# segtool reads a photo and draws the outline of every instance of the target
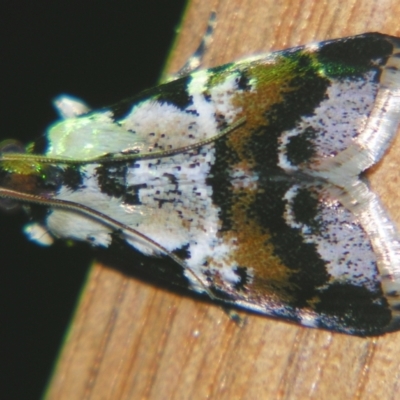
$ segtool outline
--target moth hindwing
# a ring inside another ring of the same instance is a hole
[[[290,49],[192,73],[143,92],[114,106],[92,111],[77,100],[62,98],[57,103],[65,118],[53,125],[41,139],[33,143],[23,152],[12,142],[3,143],[0,159],[3,205],[10,208],[12,200],[45,205],[46,213],[32,214],[36,218],[25,230],[32,239],[48,245],[55,238],[86,241],[93,245],[126,254],[150,272],[171,282],[208,295],[227,304],[311,326],[357,335],[373,335],[399,329],[400,241],[395,227],[361,174],[380,159],[392,141],[399,123],[400,97],[399,38],[372,33]]]

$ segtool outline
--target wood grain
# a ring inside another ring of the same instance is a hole
[[[67,336],[47,393],[47,399],[298,399],[396,399],[400,383],[400,334],[395,333],[373,339],[365,339],[304,328],[258,316],[248,315],[244,327],[240,328],[228,319],[219,307],[176,295],[126,277],[117,271],[101,265],[94,265]],[[177,44],[169,63],[169,71],[177,71],[194,50],[204,31],[210,11],[214,9],[218,17],[214,40],[206,56],[205,66],[212,66],[261,51],[275,50],[315,41],[373,31],[399,36],[400,3],[396,0],[352,0],[348,1],[284,0],[194,0],[189,4]],[[378,191],[396,222],[400,221],[400,202],[397,194],[400,138],[370,175],[374,189]]]

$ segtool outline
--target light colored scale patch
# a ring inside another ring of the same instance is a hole
[[[171,252],[186,246],[191,256],[186,261],[187,265],[194,270],[197,276],[203,276],[205,271],[213,271],[229,284],[237,283],[240,277],[233,272],[236,266],[230,259],[233,243],[226,244],[216,237],[219,227],[219,210],[212,203],[212,188],[205,182],[215,158],[212,144],[197,151],[154,159],[138,160],[127,171],[126,186],[147,185],[139,190],[140,205],[130,205],[102,193],[96,178],[96,164],[82,168],[86,177],[80,190],[72,191],[63,186],[56,198],[79,202],[112,217],[116,220],[124,223],[158,243]],[[149,99],[134,106],[131,112],[116,126],[111,117],[111,112],[107,111],[64,121],[54,126],[49,132],[50,150],[48,156],[65,156],[73,158],[87,158],[135,149],[141,152],[182,147],[219,134],[215,115],[222,115],[226,122],[231,123],[242,109],[233,106],[232,99],[238,92],[237,82],[238,74],[232,73],[211,87],[207,86],[210,75],[206,70],[194,74],[187,89],[193,101],[184,111],[174,105]],[[47,221],[48,226],[55,236],[89,241],[94,245],[108,247],[111,241],[111,228],[76,213],[71,217],[67,211],[53,210]],[[154,248],[127,236],[126,240],[144,254],[154,254]],[[186,274],[198,291],[204,290],[191,274]],[[207,267],[201,266],[208,261]],[[68,145],[74,141],[74,146]]]
[[[55,237],[62,238],[69,238],[77,240],[87,241],[96,246],[108,247],[111,242],[111,228],[101,222],[92,219],[77,213],[72,213],[67,210],[59,209],[53,209],[47,218],[47,225],[50,231]],[[132,213],[127,215],[125,211],[121,206],[120,200],[109,196],[100,192],[94,172],[96,165],[88,165],[83,168],[85,179],[84,177],[82,188],[77,190],[72,190],[65,186],[61,187],[58,194],[55,197],[59,199],[80,203],[90,207],[107,215],[113,215],[117,220],[133,226],[137,223],[138,213]]]
[[[219,210],[212,202],[212,188],[205,182],[215,158],[213,145],[207,145],[198,152],[183,153],[155,160],[137,160],[132,167],[127,170],[126,186],[146,184],[146,187],[139,189],[138,193],[141,205],[124,204],[120,199],[102,193],[97,180],[96,169],[99,165],[88,165],[82,168],[85,177],[81,188],[74,191],[63,186],[55,198],[81,203],[107,215],[112,215],[114,219],[127,225],[171,251],[187,246],[191,257],[185,262],[198,276],[202,276],[205,271],[211,269],[232,284],[240,279],[233,271],[234,266],[228,264],[232,248],[216,237],[219,227]],[[47,226],[55,237],[87,241],[96,246],[108,247],[111,242],[112,229],[106,225],[76,213],[71,213],[65,210],[54,209],[47,218]],[[138,242],[137,238],[132,239],[129,234],[124,234],[127,242],[145,254],[155,254],[155,250],[145,242]],[[205,290],[192,275],[186,274],[198,292]],[[207,267],[201,267],[209,258],[213,262]],[[171,175],[175,179],[171,183]]]
[[[223,115],[226,122],[229,124],[233,123],[238,113],[242,111],[241,107],[234,106],[232,103],[232,99],[240,94],[243,90],[239,90],[237,83],[241,75],[237,72],[233,72],[226,77],[225,81],[219,84],[213,86],[208,89],[211,101],[214,105],[216,114]]]
[[[306,243],[314,243],[317,247],[317,252],[326,263],[326,268],[331,277],[331,282],[348,282],[354,285],[365,287],[369,290],[374,291],[379,287],[379,282],[376,258],[370,242],[363,228],[353,214],[345,208],[337,199],[337,195],[326,189],[319,191],[319,212],[316,218],[318,229],[297,221],[292,208],[293,201],[301,187],[295,184],[286,193],[284,198],[287,202],[284,217],[288,225],[295,229],[299,229]]]
[[[139,191],[143,205],[132,205],[124,203],[118,198],[102,193],[97,180],[96,169],[97,165],[89,165],[84,168],[85,178],[81,189],[73,191],[63,186],[56,197],[65,200],[79,202],[107,215],[112,215],[114,219],[135,229],[157,242],[170,251],[181,247],[187,243],[187,233],[189,226],[184,227],[182,221],[174,207],[175,203],[168,203],[170,199],[166,187],[167,182],[158,179],[157,175],[153,176],[153,182],[157,182],[157,186],[161,193],[157,197],[149,180],[149,194],[145,188]],[[111,241],[110,233],[113,231],[106,225],[81,215],[61,210],[54,210],[47,219],[48,228],[58,237],[69,237],[90,242],[94,245],[108,247]],[[154,250],[141,243],[131,243],[145,254],[153,254]],[[167,200],[160,208],[159,200]],[[160,224],[166,228],[159,230]],[[188,213],[190,204],[186,204]],[[190,194],[190,200],[194,194]],[[129,234],[127,240],[129,241]]]
[[[171,144],[176,148],[186,146],[191,143],[195,143],[200,140],[214,136],[218,133],[215,119],[209,117],[213,110],[211,104],[207,113],[203,110],[202,117],[189,112],[185,112],[172,104],[162,103],[152,100],[146,100],[134,108],[120,124],[123,128],[132,132],[147,141],[147,148],[143,149],[144,152],[155,150],[169,150]],[[156,141],[159,146],[154,150],[153,146]],[[208,118],[204,118],[205,113]]]
[[[187,90],[192,99],[192,103],[183,110],[172,104],[149,98],[135,105],[125,118],[116,124],[113,119],[113,113],[107,110],[82,116],[77,118],[68,118],[52,126],[48,132],[49,147],[46,155],[50,157],[65,157],[83,160],[101,156],[105,154],[133,151],[145,153],[157,150],[167,150],[186,146],[217,135],[220,131],[215,116],[222,116],[227,123],[232,123],[241,111],[240,107],[234,106],[233,99],[240,91],[237,86],[238,74],[232,73],[215,85],[208,87],[207,83],[210,78],[210,73],[206,71],[201,71],[193,74]],[[63,115],[73,115],[72,105],[67,103],[68,108],[66,112],[62,110]],[[61,101],[67,102],[64,96]],[[154,148],[156,142],[158,147]]]
[[[212,146],[206,146],[199,154],[195,152],[179,154],[155,160],[142,160],[135,163],[135,167],[129,169],[127,176],[127,185],[147,184],[146,188],[139,189],[139,198],[142,205],[138,206],[144,216],[142,223],[138,228],[142,233],[156,241],[171,251],[178,249],[183,246],[190,244],[191,257],[188,263],[197,263],[203,261],[205,256],[204,252],[209,250],[209,238],[213,238],[216,232],[217,216],[217,211],[211,200],[212,189],[205,181],[215,157]],[[173,229],[177,230],[177,234],[182,238],[179,243],[170,243],[170,233],[160,230],[160,226],[169,226]],[[171,213],[176,216],[175,224],[167,225],[166,219],[171,219]],[[208,243],[207,248],[200,248],[204,242]],[[195,243],[200,249],[191,246]]]
[[[259,175],[253,171],[247,169],[247,170],[243,169],[240,165],[236,165],[231,168],[231,173],[230,175],[232,180],[231,181],[232,187],[237,190],[238,189],[246,189],[254,191],[257,190],[258,186]]]
[[[84,160],[104,155],[110,153],[117,153],[125,150],[142,150],[145,144],[141,138],[116,125],[113,121],[111,112],[104,111],[88,116],[67,119],[53,125],[49,130],[47,134],[49,145],[46,155],[50,157],[63,157]]]
[[[215,136],[219,133],[218,126],[215,115],[223,115],[226,123],[232,123],[240,112],[242,108],[234,107],[232,100],[238,92],[236,74],[229,75],[225,80],[210,88],[206,86],[211,75],[206,71],[201,71],[194,74],[188,86],[187,90],[193,102],[182,110],[174,105],[149,99],[133,107],[131,112],[120,123],[123,128],[135,133],[145,141],[149,138],[149,148],[156,141],[161,149],[178,148]],[[204,94],[208,95],[207,100]],[[148,136],[151,132],[152,136]]]
[[[324,158],[333,157],[343,150],[347,149],[353,140],[364,130],[371,112],[374,106],[376,95],[378,91],[378,84],[374,82],[376,72],[370,71],[358,79],[351,79],[333,80],[327,91],[327,99],[322,101],[311,116],[303,116],[294,129],[282,133],[279,140],[279,166],[286,170],[295,170],[299,167],[292,164],[287,157],[286,147],[292,138],[300,135],[310,127],[316,132],[316,137],[312,141],[314,147],[316,152],[315,157],[319,162]]]
[[[55,198],[78,202],[110,216],[140,232],[170,251],[187,246],[191,257],[185,262],[200,276],[206,270],[213,270],[229,283],[235,283],[239,279],[228,259],[233,245],[228,245],[217,239],[219,210],[211,203],[212,188],[204,182],[214,161],[213,145],[208,145],[199,152],[184,153],[162,158],[136,161],[132,167],[128,169],[126,186],[146,184],[148,186],[139,190],[140,205],[126,204],[101,192],[96,175],[96,165],[81,167],[85,177],[82,187],[75,192],[63,186]],[[128,115],[116,125],[109,110],[78,118],[65,120],[53,126],[47,135],[50,143],[48,156],[60,156],[83,159],[110,153],[138,150],[142,152],[183,147],[203,139],[212,137],[219,133],[215,115],[221,115],[230,124],[241,110],[232,104],[232,99],[238,93],[237,74],[231,74],[211,87],[206,87],[210,74],[203,70],[193,75],[188,90],[193,101],[184,111],[174,105],[149,99],[134,106]],[[105,225],[81,215],[62,210],[53,210],[47,219],[47,225],[54,236],[89,241],[94,245],[108,247],[111,241],[111,229]],[[155,249],[130,237],[126,240],[145,254],[153,254]],[[213,263],[206,268],[201,266],[211,259]],[[196,279],[192,284],[200,285]],[[188,273],[189,280],[194,278]],[[174,182],[169,178],[174,176]]]
[[[136,185],[145,183],[147,187],[139,190],[139,199],[143,206],[139,206],[145,216],[141,224],[136,227],[139,231],[171,251],[187,246],[191,257],[186,260],[187,265],[200,277],[205,276],[203,272],[210,271],[220,274],[222,278],[231,283],[235,283],[240,279],[233,271],[236,265],[232,265],[230,258],[234,244],[226,244],[218,237],[219,225],[219,209],[212,202],[212,188],[206,182],[211,167],[215,161],[215,152],[212,144],[203,147],[199,153],[183,153],[160,159],[155,164],[153,160],[142,160],[135,163],[135,168],[130,168],[127,177],[127,185]],[[179,243],[171,242],[171,232],[164,229],[160,230],[160,226],[175,228],[177,237],[182,238]],[[186,275],[199,292],[204,290],[191,275]],[[170,221],[171,215],[176,217],[176,221]],[[208,261],[207,267],[202,266]],[[172,184],[170,176],[174,177]]]

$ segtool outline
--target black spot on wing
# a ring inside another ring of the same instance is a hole
[[[174,105],[183,110],[192,104],[192,97],[193,96],[189,95],[187,88],[192,78],[189,74],[189,76],[184,77],[162,85],[158,87],[158,92],[155,97],[159,102],[164,103],[170,104]]]
[[[208,85],[211,86],[213,85],[213,80],[214,78],[218,79],[224,72],[232,70],[232,68],[234,65],[235,64],[231,62],[226,64],[220,65],[217,66],[209,69],[209,80]]]
[[[316,149],[314,143],[314,141],[317,136],[317,131],[311,127],[307,127],[305,130],[298,135],[291,137],[286,147],[286,155],[288,159],[291,164],[296,166],[303,163],[308,162],[312,160],[316,153]]]
[[[387,57],[391,55],[393,51],[393,44],[383,35],[376,33],[366,34],[323,43],[317,53],[317,56],[328,76],[340,78],[346,78],[357,77],[369,70],[374,69],[378,69],[376,65],[377,61],[385,62]]]
[[[142,204],[140,198],[140,190],[147,189],[147,184],[126,185],[126,177],[127,171],[130,165],[123,163],[107,163],[96,168],[96,175],[99,187],[101,192],[113,197],[121,199],[124,203],[132,205],[138,205]]]
[[[150,282],[167,287],[176,286],[187,289],[189,285],[188,279],[185,277],[184,270],[181,266],[167,256],[161,255],[157,257],[145,255],[126,242],[119,232],[112,233],[112,241],[110,246],[106,249],[98,249],[97,253],[100,260],[121,270],[128,275],[137,277]]]
[[[164,204],[169,204],[167,203],[173,204],[175,203],[175,199],[167,199],[154,197],[154,201],[158,203],[158,208],[160,209],[162,208]]]
[[[222,223],[220,230],[223,232],[231,229],[233,223],[231,220],[231,210],[235,199],[232,196],[232,185],[230,171],[231,166],[240,161],[240,158],[235,153],[231,151],[226,142],[226,138],[222,138],[214,143],[216,154],[216,161],[211,167],[209,175],[206,180],[207,185],[209,185],[213,188],[212,193],[212,197],[214,204],[218,205],[220,209],[220,219]]]
[[[131,113],[134,106],[139,104],[142,100],[141,96],[135,96],[137,97],[130,98],[115,104],[111,106],[106,109],[100,110],[106,112],[107,110],[111,111],[113,120],[114,120],[117,124],[119,120],[124,119],[127,115]]]
[[[318,295],[318,300],[315,304],[315,309],[319,314],[333,317],[342,328],[352,329],[357,330],[359,334],[370,335],[382,333],[384,329],[391,321],[391,313],[388,304],[381,291],[372,292],[363,287],[342,283],[332,283]],[[335,329],[330,326],[324,326],[330,329]]]
[[[131,113],[133,108],[140,105],[140,103],[147,101],[158,101],[158,102],[171,104],[183,110],[188,106],[192,104],[192,99],[187,91],[187,87],[191,79],[192,79],[190,75],[152,88],[144,91],[132,97],[110,106],[96,111],[96,113],[100,111],[111,111],[113,116],[114,121],[118,123],[119,120],[126,118],[127,115]]]
[[[303,224],[313,229],[313,233],[317,233],[320,226],[319,214],[321,210],[317,194],[312,192],[311,188],[307,188],[301,187],[297,192],[292,202],[291,207],[295,218],[297,223]]]
[[[44,154],[48,151],[49,145],[49,141],[47,135],[41,135],[32,143],[30,152],[34,154]]]
[[[35,154],[46,154],[49,148],[49,140],[47,136],[48,135],[41,135],[33,142],[31,143],[30,147],[29,152]]]
[[[185,260],[190,258],[191,256],[191,254],[189,250],[189,244],[185,245],[178,249],[173,251],[174,254],[182,260]]]
[[[246,290],[246,284],[250,282],[250,277],[248,274],[248,268],[239,266],[234,269],[235,274],[239,277],[239,281],[234,284],[234,286],[235,290],[242,291]]]
[[[70,189],[74,191],[81,187],[83,183],[83,178],[84,178],[83,174],[80,169],[79,166],[69,166],[64,169],[63,174],[63,183]]]
[[[132,205],[139,205],[143,203],[140,200],[140,195],[139,193],[141,189],[145,189],[147,188],[147,184],[136,184],[138,185],[133,185],[129,186],[126,188],[126,192],[123,196],[123,199],[124,203]]]
[[[122,163],[107,163],[96,168],[96,175],[99,187],[101,192],[113,197],[119,198],[123,197],[126,193],[126,181],[127,165]]]
[[[246,72],[242,72],[240,75],[240,79],[239,77],[237,81],[237,86],[239,90],[247,91],[251,89],[250,79],[248,77],[245,73]]]

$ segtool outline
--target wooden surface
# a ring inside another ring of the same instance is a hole
[[[219,307],[176,295],[131,279],[112,269],[97,264],[92,270],[63,348],[47,393],[47,399],[305,399],[396,399],[399,394],[400,376],[400,332],[370,339],[365,339],[298,327],[264,317],[247,315],[245,327],[240,328],[228,319]],[[194,0],[190,5],[169,66],[170,71],[176,71],[196,47],[205,28],[210,10],[217,10],[218,20],[213,43],[205,59],[206,66],[216,65],[259,51],[269,51],[315,41],[373,31],[400,36],[400,2],[396,0],[352,0],[348,1],[292,0],[283,1],[269,0]],[[400,138],[371,175],[373,187],[380,193],[393,218],[399,223],[398,176]]]

